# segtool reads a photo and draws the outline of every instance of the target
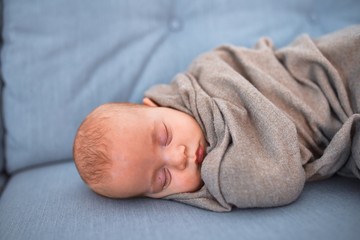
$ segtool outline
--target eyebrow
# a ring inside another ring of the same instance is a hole
[[[151,177],[150,181],[150,185],[149,186],[146,190],[147,193],[153,194],[155,193],[154,191],[155,187],[155,183],[156,177],[153,177],[157,174],[155,172]]]
[[[153,126],[150,132],[151,143],[153,147],[157,142],[158,140],[157,141],[156,125],[156,121],[153,121]],[[152,184],[148,185],[151,187],[148,190],[149,193],[153,193],[155,181],[156,177],[153,177],[156,175],[156,171],[155,173],[154,171],[151,177],[150,182]]]

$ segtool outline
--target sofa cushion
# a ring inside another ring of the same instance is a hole
[[[112,1],[54,0],[6,0],[4,4],[4,44],[1,55],[2,69],[5,84],[3,92],[4,104],[4,117],[6,132],[6,147],[7,169],[9,173],[31,166],[71,158],[72,143],[77,127],[85,116],[96,106],[102,103],[112,101],[126,101],[139,102],[145,89],[156,83],[169,82],[177,72],[185,70],[187,65],[200,53],[225,42],[247,46],[254,45],[256,40],[265,34],[273,39],[276,45],[281,46],[289,42],[297,35],[305,31],[316,36],[356,23],[360,23],[360,2],[356,0],[339,1],[335,0],[305,1],[285,0],[269,1],[265,0],[251,1],[227,0],[170,1],[156,0],[150,3],[145,0]]]
[[[2,101],[2,87],[3,85],[2,74],[0,74],[0,127],[1,125],[0,132],[0,194],[1,194],[3,187],[5,183],[5,171],[4,167],[5,163],[4,150],[4,141],[3,126]],[[3,4],[1,0],[0,3],[0,30],[2,33],[2,27],[3,23],[2,18],[3,20],[3,7],[2,9]],[[0,40],[0,44],[2,47],[2,37]],[[2,65],[1,61],[1,57],[0,60],[0,66]]]
[[[4,147],[4,136],[3,127],[1,127],[0,130],[0,196],[6,181],[6,175],[4,166],[5,166]],[[3,126],[2,115],[2,94],[1,87],[2,89],[2,84],[0,81],[0,126]],[[1,77],[0,80],[1,82]]]
[[[353,240],[358,239],[360,217],[358,213],[360,198],[360,189],[359,180],[339,177],[333,178],[325,181],[307,184],[300,198],[293,204],[280,208],[235,210],[229,213],[216,213],[196,208],[179,203],[164,200],[144,199],[114,200],[102,197],[90,191],[82,182],[77,173],[73,163],[61,163],[19,172],[12,176],[3,193],[0,203],[0,230],[2,239],[26,239],[30,240],[47,239],[170,239],[270,239],[328,239],[342,239]]]

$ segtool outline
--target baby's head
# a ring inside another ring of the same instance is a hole
[[[143,105],[124,103],[112,103],[101,105],[88,115],[79,128],[75,138],[73,151],[75,163],[81,177],[90,188],[99,194],[114,198],[124,198],[140,196],[159,198],[178,193],[197,191],[202,185],[200,167],[204,157],[207,144],[200,126],[192,116],[177,110],[158,106],[149,99],[145,98]]]

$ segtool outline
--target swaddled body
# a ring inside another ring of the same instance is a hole
[[[208,152],[201,169],[201,176],[205,184],[198,192],[172,195],[168,198],[216,211],[229,211],[233,207],[269,207],[287,204],[295,200],[301,192],[305,181],[326,178],[339,171],[359,177],[360,152],[360,27],[354,27],[314,40],[305,35],[300,37],[287,47],[275,51],[269,39],[261,39],[254,49],[249,49],[231,46],[224,46],[201,56],[191,65],[187,73],[179,74],[170,85],[159,85],[152,88],[144,94],[159,105],[174,108],[192,115],[200,125],[209,143]]]

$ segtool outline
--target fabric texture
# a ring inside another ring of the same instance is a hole
[[[43,240],[85,239],[108,240],[129,239],[142,240],[153,239],[166,240],[170,238],[176,240],[199,239],[197,240],[240,239],[267,239],[271,240],[288,239],[300,240],[313,238],[320,239],[336,240],[341,239],[354,240],[358,239],[360,215],[355,213],[360,199],[360,186],[356,179],[337,177],[324,181],[307,184],[303,194],[297,202],[286,207],[278,208],[235,210],[229,213],[219,214],[172,201],[149,199],[137,199],[115,200],[102,197],[94,193],[83,184],[73,163],[69,162],[50,165],[36,168],[18,173],[12,177],[3,193],[0,203],[0,227],[1,239],[22,240]]]
[[[337,172],[346,164],[353,175],[359,178],[360,154],[360,25],[313,40],[307,35],[301,36],[288,46],[276,51],[270,40],[265,38],[260,40],[254,49],[232,46],[224,46],[203,55],[194,61],[186,73],[178,75],[171,84],[154,86],[145,95],[153,100],[161,106],[171,107],[193,115],[202,128],[209,144],[206,156],[201,169],[201,174],[205,184],[199,192],[174,195],[168,198],[216,211],[229,211],[233,206],[241,208],[252,207],[271,207],[284,205],[293,202],[301,193],[306,180],[317,180],[327,178]]]

